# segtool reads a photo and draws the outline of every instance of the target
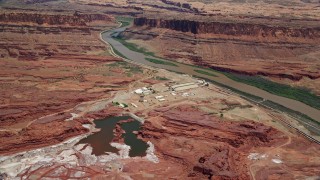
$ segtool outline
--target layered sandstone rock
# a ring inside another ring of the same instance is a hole
[[[198,178],[205,177],[212,178],[241,179],[248,179],[249,175],[247,171],[246,158],[246,154],[254,147],[268,147],[285,141],[287,139],[280,132],[273,128],[261,124],[248,121],[237,122],[223,121],[216,117],[210,116],[194,107],[186,105],[182,105],[177,107],[161,108],[149,113],[150,121],[146,121],[140,134],[145,140],[149,140],[155,143],[156,148],[162,158],[179,163],[186,168],[189,177]],[[155,124],[162,124],[160,126]]]
[[[0,153],[4,155],[5,154],[12,154],[16,152],[20,152],[26,150],[42,147],[45,145],[57,144],[69,138],[88,132],[88,129],[84,128],[82,125],[83,122],[76,121],[64,122],[64,119],[53,120],[51,123],[35,123],[28,127],[16,133],[4,132],[0,132],[1,139]]]
[[[163,28],[170,29],[178,31],[186,32],[190,32],[194,34],[208,34],[208,33],[225,35],[230,36],[235,36],[239,37],[244,36],[249,36],[257,38],[275,38],[283,40],[290,40],[296,38],[300,38],[307,39],[312,42],[313,41],[319,42],[320,36],[320,26],[316,27],[301,27],[301,28],[281,26],[274,26],[262,24],[258,24],[240,23],[236,22],[232,23],[224,22],[207,22],[190,20],[182,19],[150,19],[145,17],[141,17],[134,20],[134,25],[139,26],[147,26],[157,28]]]
[[[28,4],[42,3],[43,3],[54,1],[58,1],[56,0],[24,0],[25,3]]]
[[[0,14],[0,27],[1,35],[0,52],[1,58],[17,58],[21,60],[37,60],[59,55],[74,55],[85,54],[91,51],[102,51],[106,48],[99,40],[99,34],[105,27],[114,25],[114,18],[108,15],[95,13],[63,12],[65,13],[48,12],[46,13],[38,11],[26,11],[6,10]]]
[[[109,22],[113,20],[113,18],[107,15],[101,14],[83,14],[75,12],[73,15],[53,14],[28,13],[13,12],[5,13],[0,14],[0,23],[34,23],[40,25],[44,24],[51,25],[63,25],[80,26],[84,26],[91,22],[96,21],[102,21]]]

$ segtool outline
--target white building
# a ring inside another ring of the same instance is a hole
[[[179,91],[186,90],[199,87],[200,86],[196,83],[183,83],[185,84],[180,84],[171,86],[170,89],[174,91]]]
[[[155,99],[161,99],[165,96],[163,96],[159,95],[161,96],[155,96]]]
[[[141,87],[143,88],[137,89],[134,91],[136,94],[141,94],[148,95],[152,93],[153,92],[149,89],[145,87]]]

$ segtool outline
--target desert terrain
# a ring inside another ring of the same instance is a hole
[[[119,17],[132,19],[132,25],[121,34],[126,41],[167,60],[248,75],[260,75],[272,81],[310,89],[318,95],[320,91],[320,69],[319,56],[320,50],[319,1],[233,1],[145,0],[96,0],[92,1],[82,0],[1,0],[0,7],[0,179],[188,179],[318,179],[320,172],[320,136],[285,112],[275,111],[215,83],[196,77],[133,63],[120,56],[116,49],[102,40],[99,33],[119,26]],[[99,138],[95,141],[109,144],[119,151],[94,154],[96,146],[78,143],[94,134],[103,132],[97,127],[96,122],[103,121],[108,117],[130,116],[131,118],[117,122],[113,130],[113,137],[111,143]],[[130,156],[131,147],[125,143],[126,132],[122,125],[134,120],[141,122],[140,130],[131,132],[148,146],[143,156]],[[180,84],[189,84],[193,88],[180,88]]]
[[[318,2],[314,1],[305,2],[301,1],[276,1],[272,2],[262,1],[245,2],[239,1],[168,1],[138,1],[127,3],[123,1],[90,1],[90,3],[105,4],[122,7],[139,7],[144,10],[144,14],[138,14],[134,21],[134,26],[126,31],[124,35],[128,40],[160,56],[170,60],[208,67],[223,71],[254,75],[261,75],[273,81],[285,83],[298,87],[306,87],[319,94],[319,37],[319,16],[320,12]],[[85,1],[78,1],[84,4]]]

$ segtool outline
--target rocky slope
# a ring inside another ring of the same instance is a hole
[[[291,160],[286,154],[290,154],[302,159],[303,153],[299,151],[300,146],[295,143],[302,143],[304,139],[297,138],[293,139],[287,134],[265,124],[248,120],[236,121],[231,121],[227,118],[216,117],[201,110],[201,108],[206,103],[208,108],[213,105],[206,101],[203,105],[196,106],[183,104],[164,107],[159,108],[148,113],[148,119],[143,126],[143,130],[139,133],[141,137],[154,143],[160,159],[177,163],[177,166],[181,166],[184,170],[182,174],[187,174],[188,178],[201,179],[249,179],[253,176],[258,179],[284,176],[290,178],[295,178],[315,175],[319,172],[316,167],[319,162],[312,162],[308,160],[299,165]],[[307,142],[304,142],[310,144],[311,147],[306,150],[308,154],[314,157],[314,148],[319,150],[319,145]],[[276,172],[276,168],[284,165],[274,163],[274,158],[287,166],[285,171],[280,170]],[[264,173],[265,168],[271,170]],[[304,169],[308,169],[308,174]]]
[[[144,124],[141,135],[144,139],[153,141],[156,147],[163,158],[180,163],[185,167],[189,177],[196,178],[201,178],[206,177],[210,179],[248,179],[249,175],[247,171],[246,157],[252,147],[267,147],[285,142],[286,138],[278,131],[270,127],[264,126],[263,124],[243,121],[237,122],[223,121],[216,117],[212,117],[192,106],[184,105],[172,108],[161,108],[149,113],[152,118]],[[162,124],[160,126],[155,124]]]
[[[6,10],[0,14],[0,26],[1,34],[0,53],[2,58],[17,58],[23,60],[35,60],[42,59],[56,55],[74,55],[85,54],[90,51],[101,51],[105,49],[104,45],[100,43],[98,38],[100,31],[108,26],[113,26],[114,18],[108,15],[102,14],[88,14],[76,12],[70,15],[70,12],[66,12],[59,14],[55,12],[46,13],[34,11],[26,11],[18,12],[15,10]],[[79,38],[80,35],[83,38]]]
[[[81,125],[86,121],[81,122],[77,121],[66,123],[64,117],[60,115],[60,117],[49,123],[34,123],[28,127],[20,131],[15,133],[11,132],[5,132],[1,131],[0,134],[1,138],[0,143],[1,143],[0,152],[2,154],[11,154],[16,152],[20,152],[26,150],[42,147],[46,145],[58,144],[64,140],[88,132],[88,130]],[[56,128],[50,128],[54,126]],[[49,132],[48,129],[52,129]]]

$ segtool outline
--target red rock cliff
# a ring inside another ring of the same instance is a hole
[[[300,28],[295,28],[283,26],[275,26],[260,24],[239,23],[237,22],[231,23],[225,22],[204,22],[189,20],[178,20],[172,19],[168,20],[158,19],[151,19],[143,17],[134,19],[134,26],[145,26],[170,29],[178,31],[186,32],[190,32],[196,34],[210,33],[217,34],[221,34],[235,36],[250,36],[261,37],[284,38],[301,38],[316,39],[320,39],[320,27]]]
[[[9,12],[11,13],[6,13],[0,14],[0,23],[3,22],[8,23],[6,22],[23,23],[34,23],[38,24],[61,25],[82,26],[86,25],[88,23],[95,21],[109,21],[112,19],[110,16],[102,14],[83,14],[77,13],[77,12],[72,15],[66,15],[50,14],[28,13],[17,13]]]

